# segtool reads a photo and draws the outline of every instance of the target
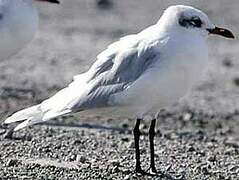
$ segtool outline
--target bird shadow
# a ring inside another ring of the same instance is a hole
[[[119,133],[127,133],[127,134],[131,132],[132,131],[126,128],[115,127],[104,125],[88,123],[74,124],[70,124],[58,123],[44,122],[46,123],[42,123],[38,125],[44,125],[54,127],[72,128],[77,128],[84,129],[82,128],[91,129],[102,130],[118,132]]]
[[[75,124],[54,123],[49,122],[45,122],[43,123],[37,124],[37,126],[46,126],[51,127],[68,128],[85,129],[93,129],[98,130],[111,131],[116,132],[122,134],[128,134],[132,132],[131,130],[125,128],[106,126],[107,125],[93,124],[89,123]],[[15,126],[7,126],[9,125],[0,124],[0,136],[2,136],[2,139],[17,140],[25,140],[29,141],[32,139],[31,135],[16,136],[13,134],[15,134],[13,130]]]
[[[184,180],[184,178],[183,177],[179,178],[177,178],[171,175],[167,172],[160,171],[156,173],[153,173],[145,171],[142,173],[135,173],[137,177],[141,179],[141,178],[145,178],[146,176],[158,179],[169,180]]]

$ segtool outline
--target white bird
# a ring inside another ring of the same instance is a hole
[[[0,42],[0,61],[5,59],[16,53],[24,47],[33,37],[38,28],[38,14],[33,1],[38,1],[56,3],[60,2],[56,0],[0,0],[0,35],[1,39]]]
[[[208,52],[207,39],[209,34],[217,34],[229,38],[234,38],[233,34],[228,30],[216,27],[209,19],[207,15],[201,11],[192,7],[180,5],[176,5],[168,8],[157,23],[137,34],[127,36],[112,44],[104,51],[98,55],[96,61],[87,72],[76,76],[71,84],[40,104],[20,111],[5,120],[6,124],[21,122],[15,129],[15,131],[34,124],[44,122],[65,114],[88,110],[112,112],[117,114],[122,113],[123,116],[136,116],[137,119],[134,131],[136,154],[136,172],[144,173],[140,165],[139,138],[140,134],[139,129],[140,122],[146,114],[154,114],[161,108],[168,106],[183,97],[192,86],[200,77],[200,75],[207,65],[208,61]],[[156,172],[154,157],[154,147],[155,123],[156,119],[152,119],[149,132],[151,158],[150,167],[152,172]]]

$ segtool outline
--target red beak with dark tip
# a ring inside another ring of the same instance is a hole
[[[224,36],[222,37],[230,38],[234,39],[235,37],[231,31],[227,29],[216,27],[212,29],[207,29],[210,34],[214,34]]]

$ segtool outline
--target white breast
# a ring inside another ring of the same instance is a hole
[[[130,88],[125,91],[115,95],[114,98],[116,100],[117,104],[127,106],[127,108],[124,107],[124,113],[129,113],[131,117],[133,114],[137,116],[143,116],[147,113],[156,113],[160,109],[164,107],[168,106],[177,101],[187,93],[191,88],[195,82],[199,80],[200,76],[207,65],[208,60],[208,56],[207,45],[204,39],[198,39],[188,40],[184,38],[184,42],[179,39],[171,39],[167,44],[167,45],[160,49],[161,55],[157,65],[137,80]],[[181,43],[186,42],[188,43]]]

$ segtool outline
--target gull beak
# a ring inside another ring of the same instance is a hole
[[[235,37],[231,31],[223,28],[216,27],[212,29],[207,29],[209,33],[209,34],[213,34],[220,35],[227,38],[231,38],[234,39]]]
[[[61,3],[57,0],[35,0],[38,1],[46,2],[59,4]]]

